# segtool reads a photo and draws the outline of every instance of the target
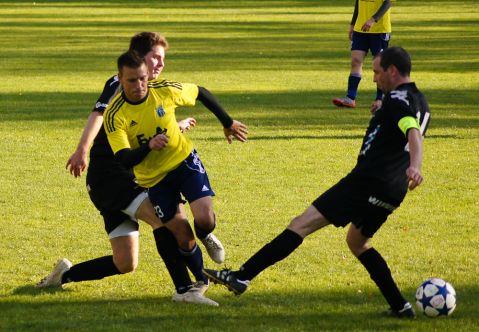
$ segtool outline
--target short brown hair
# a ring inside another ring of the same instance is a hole
[[[130,50],[120,55],[120,56],[117,61],[117,63],[118,71],[121,72],[124,66],[125,67],[131,68],[135,69],[141,67],[141,65],[145,64],[146,65],[144,58],[140,56],[137,52]]]
[[[147,53],[151,51],[154,46],[159,45],[163,47],[166,50],[169,46],[166,38],[159,33],[155,32],[142,32],[133,36],[130,41],[130,45],[129,49],[137,52],[140,56],[144,57]]]

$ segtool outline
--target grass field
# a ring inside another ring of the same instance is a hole
[[[74,179],[63,167],[76,146],[87,117],[107,78],[115,72],[115,61],[135,32],[161,31],[171,43],[163,78],[200,84],[214,92],[231,115],[250,126],[249,142],[226,145],[219,122],[203,106],[178,110],[178,117],[195,116],[199,126],[189,134],[203,159],[216,192],[215,205],[219,223],[216,232],[227,249],[227,265],[236,268],[265,243],[282,231],[292,217],[303,211],[318,195],[352,169],[370,116],[368,110],[375,91],[370,63],[366,63],[358,99],[359,107],[353,110],[335,109],[329,99],[344,94],[349,67],[348,26],[353,7],[353,0],[319,1],[190,1],[116,1],[36,1],[0,2],[0,220],[0,331],[50,330],[277,331],[285,330],[430,331],[477,331],[479,311],[479,227],[478,223],[479,171],[479,9],[476,1],[393,1],[393,45],[401,45],[412,53],[414,79],[428,98],[433,115],[425,143],[424,184],[410,194],[373,240],[374,246],[383,254],[404,294],[413,302],[415,288],[424,280],[435,275],[453,283],[458,294],[458,306],[453,316],[442,320],[419,317],[416,321],[400,321],[379,315],[388,307],[366,272],[346,248],[344,229],[327,228],[309,237],[297,251],[256,278],[247,293],[237,298],[218,285],[210,288],[209,296],[221,304],[218,308],[176,304],[170,300],[174,288],[156,251],[150,228],[141,224],[140,266],[135,273],[92,282],[70,284],[62,291],[38,291],[32,286],[47,273],[58,258],[67,257],[75,263],[111,253],[101,218],[85,193],[84,179]],[[205,257],[208,268],[216,265]]]

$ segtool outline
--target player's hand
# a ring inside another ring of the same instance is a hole
[[[408,185],[410,190],[413,190],[423,182],[423,178],[421,174],[421,170],[419,168],[412,166],[410,166],[406,171],[406,173],[408,177]]]
[[[361,29],[364,32],[368,32],[375,23],[374,19],[372,18],[371,18],[366,22],[364,23]]]
[[[151,150],[160,150],[167,146],[168,142],[168,138],[166,135],[162,134],[158,134],[153,138],[148,143]]]
[[[86,151],[82,151],[77,149],[70,157],[67,162],[65,168],[69,170],[70,174],[71,174],[75,177],[80,177],[85,170],[87,166],[88,162],[87,154]]]
[[[179,126],[181,132],[183,133],[187,131],[196,126],[196,119],[190,117],[182,120],[178,122],[178,126]]]
[[[234,138],[235,138],[241,142],[245,142],[247,139],[247,135],[248,133],[246,125],[238,121],[234,120],[233,119],[233,124],[228,128],[224,128],[224,133],[227,140],[229,144],[231,144],[233,139]]]
[[[350,25],[350,27],[348,33],[349,40],[352,41],[352,38],[354,30],[354,25]]]
[[[382,104],[382,100],[375,100],[372,104],[370,110],[371,114],[374,114],[377,110],[381,108]]]

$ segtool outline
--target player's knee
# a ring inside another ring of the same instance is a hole
[[[357,71],[360,70],[362,68],[363,60],[363,58],[354,56],[351,59],[351,67],[354,68],[352,69]]]
[[[347,236],[346,241],[349,248],[352,253],[357,257],[367,250],[370,246],[368,242],[359,241],[351,236]]]
[[[175,224],[173,228],[169,228],[175,237],[177,241],[179,248],[185,251],[191,251],[195,247],[196,243],[194,235],[190,225],[186,219],[182,219],[180,220],[174,220]]]
[[[197,213],[194,217],[194,221],[195,225],[198,225],[204,228],[213,228],[215,222],[215,218],[213,209],[211,208],[212,209],[207,209],[203,210],[199,213]]]
[[[123,274],[133,272],[135,271],[138,265],[138,261],[136,259],[132,258],[121,258],[123,259],[118,259],[114,260],[115,265],[119,271],[119,272]]]

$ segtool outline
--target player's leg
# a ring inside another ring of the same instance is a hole
[[[110,240],[113,256],[113,262],[116,267],[121,274],[127,273],[135,271],[138,265],[139,240],[138,233],[134,235],[121,236],[112,238]]]
[[[175,176],[179,179],[178,184],[181,192],[189,203],[194,219],[194,225],[196,236],[204,245],[210,257],[217,263],[222,263],[225,258],[225,252],[223,246],[213,233],[216,226],[216,217],[214,213],[212,198],[215,194],[212,189],[205,169],[197,153],[194,149],[189,156],[180,167],[175,170]]]
[[[170,173],[165,179],[153,187],[149,189],[149,196],[154,208],[167,228],[173,233],[178,242],[179,252],[188,268],[193,274],[197,280],[207,285],[208,281],[203,272],[203,259],[201,250],[196,243],[191,227],[186,219],[186,215],[183,209],[179,207],[182,201],[180,193],[176,190],[174,182],[176,177]]]
[[[104,214],[105,228],[109,234],[110,241],[112,246],[113,254],[86,261],[72,266],[71,262],[64,258],[58,261],[52,272],[39,283],[38,282],[37,287],[60,287],[64,284],[70,282],[78,282],[90,280],[99,280],[109,276],[117,275],[123,273],[129,272],[135,269],[138,261],[138,225],[121,212],[116,213]],[[114,229],[112,225],[118,225]],[[123,223],[118,221],[123,219]]]
[[[333,104],[339,107],[345,107],[354,108],[356,105],[355,101],[357,94],[358,87],[362,77],[362,66],[368,50],[367,37],[364,33],[353,32],[352,40],[351,53],[351,68],[350,73],[348,78],[347,93],[346,98],[337,98],[333,99]]]
[[[352,253],[354,254],[369,273],[371,278],[376,284],[385,298],[391,308],[390,314],[399,317],[415,318],[415,314],[410,303],[402,296],[393,278],[390,270],[384,258],[369,244],[370,236],[365,236],[359,228],[352,223],[349,228],[346,241]]]
[[[329,223],[323,215],[319,212],[315,206],[311,205],[299,216],[295,217],[286,229],[270,242],[263,247],[246,262],[241,267],[238,271],[232,271],[228,269],[218,271],[206,269],[205,272],[211,280],[225,285],[233,292],[238,295],[244,292],[248,286],[250,281],[268,267],[284,259],[292,253],[302,242],[305,237],[319,229],[328,225]]]
[[[218,263],[222,263],[225,258],[225,251],[222,244],[213,233],[216,226],[216,217],[213,210],[213,202],[211,196],[205,196],[190,202],[190,206],[194,219],[194,224],[196,236],[203,244],[212,260]]]
[[[177,240],[175,234],[183,242],[182,247],[185,248],[186,252],[190,252],[195,246],[193,233],[189,224],[182,203],[178,207],[178,212],[173,219],[166,223],[166,228],[158,217],[154,208],[146,194],[135,201],[137,206],[131,206],[131,210],[135,212],[136,217],[146,222],[152,227],[157,249],[164,262],[171,277],[175,285],[177,294],[183,294],[193,287],[192,282],[188,273],[185,261],[180,253]],[[201,284],[194,285],[203,293],[207,290],[208,286],[204,276],[201,272],[202,266],[199,268],[201,279]]]

